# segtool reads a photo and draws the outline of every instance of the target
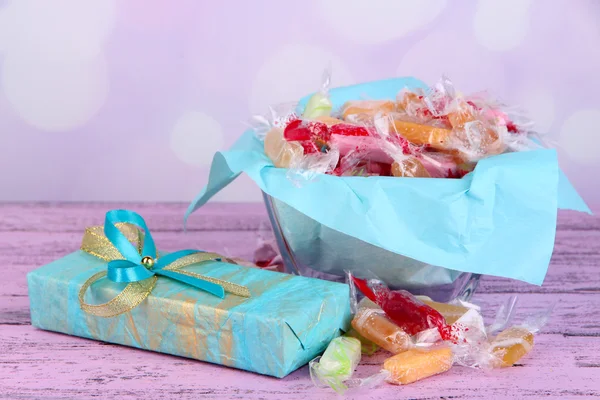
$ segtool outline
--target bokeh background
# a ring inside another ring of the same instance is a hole
[[[0,0],[0,201],[190,201],[206,181],[213,152],[229,147],[244,130],[251,115],[265,112],[269,104],[294,100],[319,88],[323,70],[331,64],[335,86],[410,74],[432,83],[445,73],[463,93],[487,90],[510,103],[526,108],[542,133],[558,148],[561,166],[593,210],[600,210],[600,77],[600,1],[594,0],[405,0],[315,0],[293,1],[271,0],[83,0]],[[260,192],[245,177],[218,195],[220,201],[261,201]]]

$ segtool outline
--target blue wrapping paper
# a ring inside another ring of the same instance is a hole
[[[349,289],[347,285],[223,263],[206,263],[189,266],[187,270],[246,286],[251,292],[250,299],[227,294],[224,299],[169,279],[159,278],[149,297],[131,311],[117,317],[103,318],[85,313],[80,307],[78,293],[84,282],[95,273],[106,269],[106,262],[81,251],[77,251],[28,274],[28,280],[32,325],[47,330],[206,361],[277,377],[283,377],[309,361],[324,350],[330,341],[348,328],[350,318],[349,301]],[[103,279],[88,290],[85,300],[91,303],[102,303],[114,297],[125,285]]]
[[[539,285],[543,282],[553,250],[558,208],[591,212],[559,168],[555,150],[544,149],[497,155],[480,161],[474,171],[461,179],[374,177],[341,177],[323,174],[298,186],[288,179],[286,169],[275,168],[263,150],[263,144],[250,129],[228,151],[216,153],[213,159],[208,183],[189,207],[186,218],[243,172],[253,179],[262,191],[325,227],[382,249],[428,265],[443,267],[450,270],[512,278]],[[375,99],[393,99],[401,88],[426,87],[423,83],[413,78],[399,78],[329,90],[334,107],[340,107],[345,101],[365,97]],[[389,265],[390,275],[402,265]],[[308,96],[300,101],[300,110],[307,100]],[[336,243],[329,243],[331,249],[335,249]]]

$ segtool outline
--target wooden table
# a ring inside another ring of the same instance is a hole
[[[281,380],[191,360],[108,344],[35,329],[30,324],[26,279],[26,273],[78,248],[84,227],[103,223],[104,211],[117,207],[133,209],[145,216],[160,249],[200,248],[220,252],[226,255],[250,258],[256,246],[258,233],[268,227],[266,215],[262,204],[211,204],[193,216],[187,233],[182,232],[183,204],[0,204],[0,262],[3,280],[0,286],[0,398],[18,399],[27,398],[60,399],[104,398],[115,399],[143,398],[278,399],[317,399],[338,398],[334,393],[313,388],[306,366]],[[472,301],[491,311],[512,294],[518,294],[520,310],[525,313],[543,309],[554,301],[558,303],[551,320],[537,339],[533,353],[515,367],[488,373],[458,366],[445,374],[403,387],[385,384],[360,398],[388,399],[555,398],[591,398],[600,396],[600,218],[576,213],[561,213],[552,263],[543,288],[504,279],[485,277]],[[358,376],[367,376],[379,370],[381,356],[364,360],[357,372]]]

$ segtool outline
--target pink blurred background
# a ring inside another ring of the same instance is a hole
[[[265,112],[269,104],[293,100],[319,88],[322,71],[331,63],[334,86],[410,74],[432,84],[444,73],[465,93],[487,89],[510,103],[527,108],[540,131],[558,148],[561,166],[593,210],[600,210],[600,128],[600,78],[600,2],[593,0],[413,1],[391,0],[220,1],[166,0],[0,0],[0,201],[190,201],[206,181],[213,152],[229,147],[244,130],[250,115]],[[261,201],[260,192],[244,177],[218,196],[220,201]]]

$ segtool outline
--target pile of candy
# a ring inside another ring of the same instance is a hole
[[[533,139],[534,133],[528,130],[528,122],[504,106],[480,96],[463,97],[455,91],[449,80],[443,78],[433,89],[402,90],[395,100],[362,100],[348,101],[338,110],[334,111],[326,87],[309,98],[301,117],[291,112],[272,124],[264,138],[264,151],[276,167],[312,171],[340,176],[378,176],[460,178],[474,169],[477,162],[483,158],[507,152],[539,147]]]
[[[351,276],[350,281],[367,297],[355,306],[356,312],[352,321],[352,330],[345,335],[332,341],[323,355],[310,363],[311,376],[316,385],[327,385],[341,393],[349,387],[371,386],[384,380],[393,384],[405,385],[448,371],[454,365],[486,369],[511,367],[533,349],[534,334],[547,322],[551,309],[530,318],[518,325],[509,327],[514,315],[516,298],[511,298],[509,302],[500,309],[493,324],[486,326],[477,306],[462,301],[455,304],[438,303],[426,297],[417,297],[404,290],[391,290],[378,280],[362,280]],[[359,364],[362,354],[373,355],[379,348],[394,355],[384,361],[382,370],[376,375],[363,380],[351,378],[355,368]]]

